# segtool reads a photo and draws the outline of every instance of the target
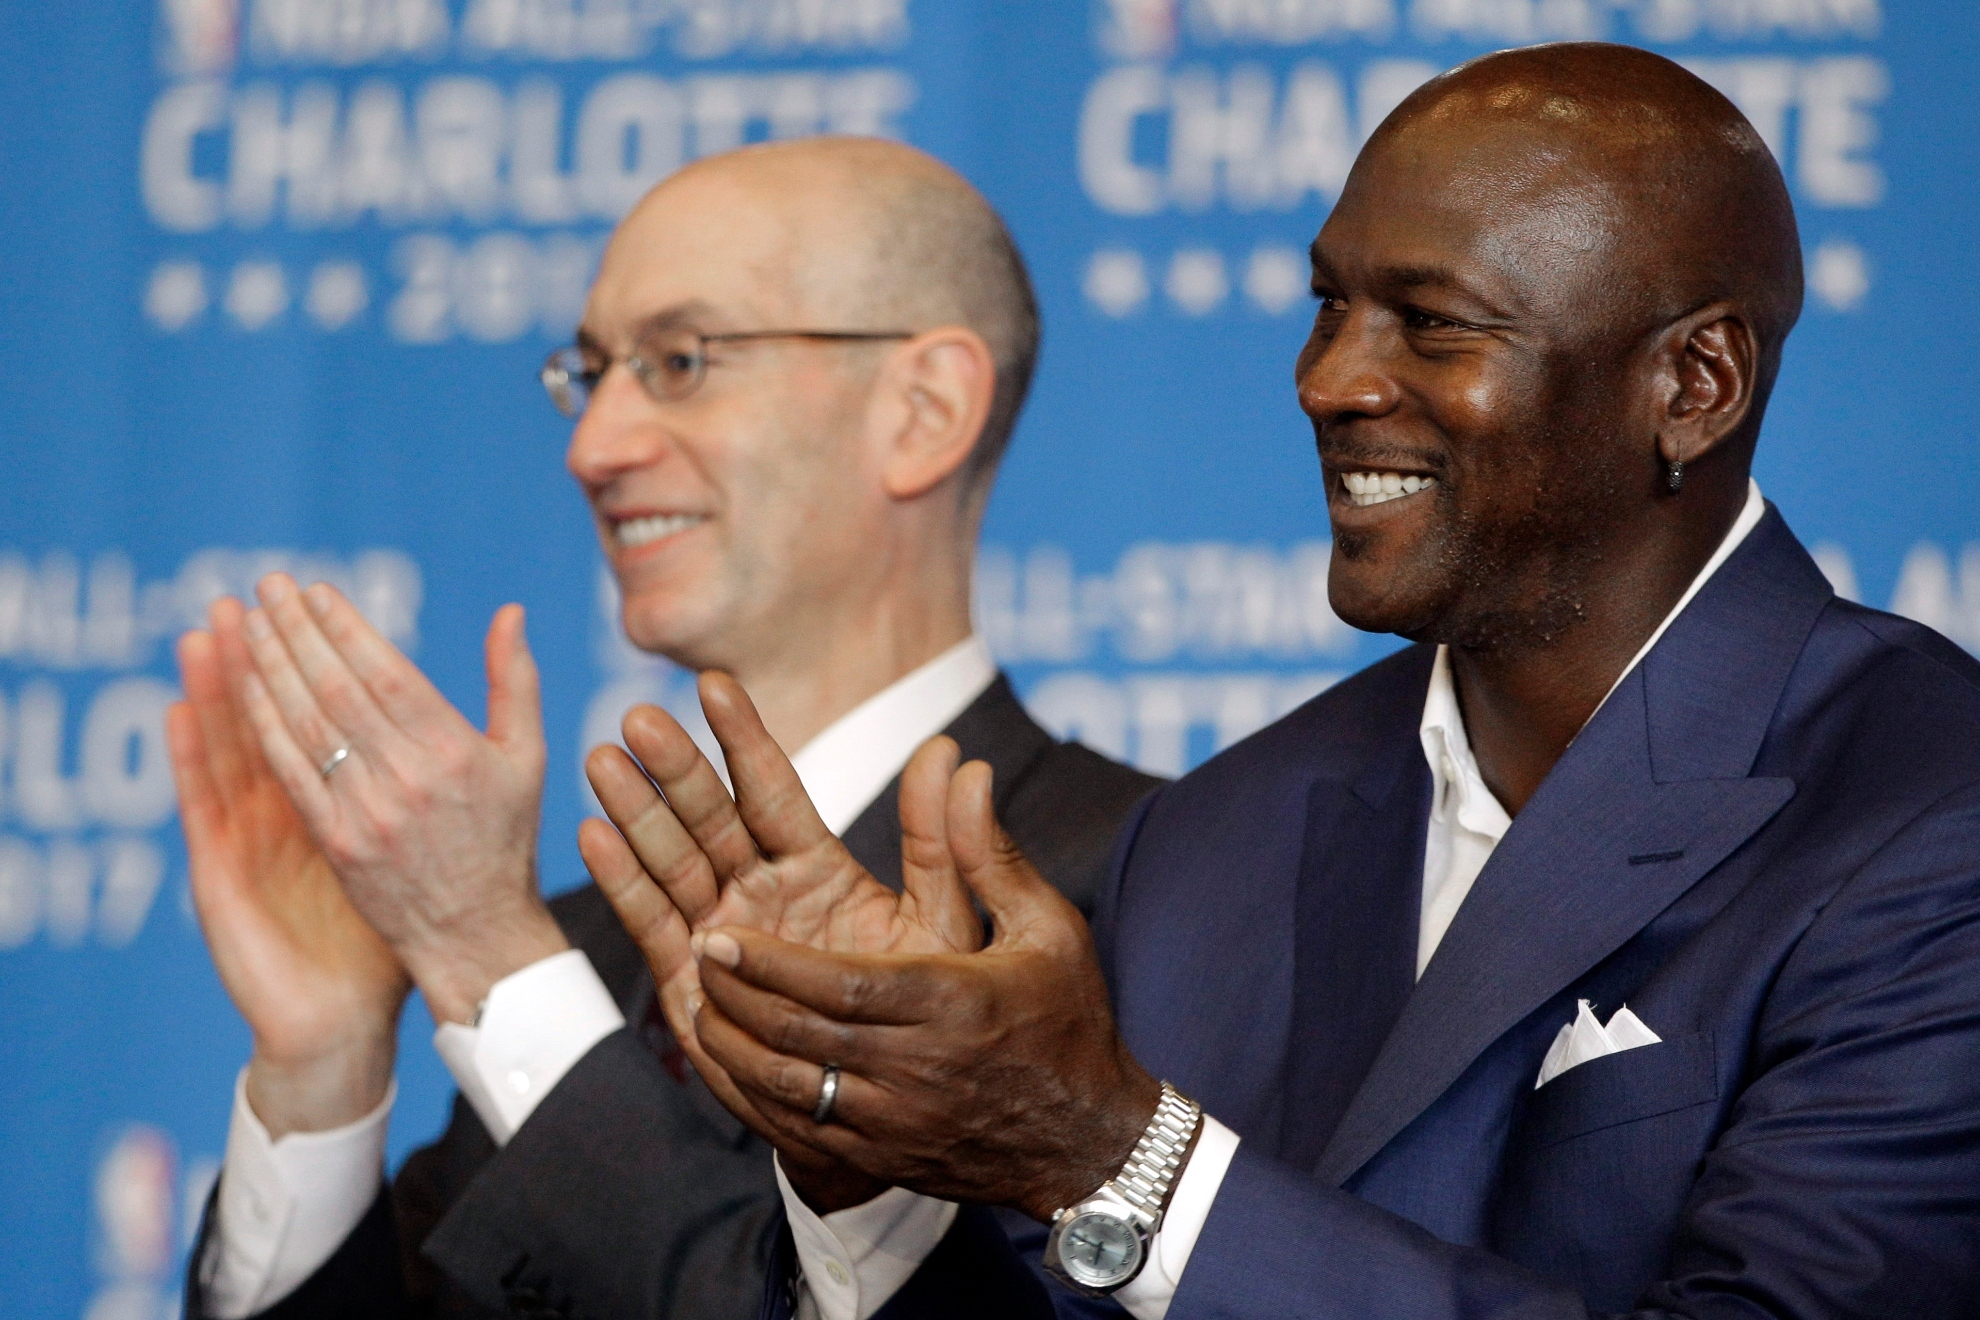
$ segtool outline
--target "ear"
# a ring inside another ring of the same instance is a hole
[[[883,488],[893,499],[915,499],[937,486],[963,467],[976,447],[991,407],[996,381],[995,363],[987,344],[977,333],[961,326],[936,327],[914,338],[891,353],[882,377],[882,395],[890,404],[883,411],[888,431],[882,465]]]
[[[1658,351],[1659,414],[1656,421],[1658,456],[1664,463],[1692,463],[1711,452],[1737,431],[1750,413],[1757,388],[1758,340],[1744,312],[1731,302],[1715,302],[1682,318],[1666,330]]]

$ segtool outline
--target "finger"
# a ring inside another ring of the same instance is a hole
[[[720,964],[751,985],[779,994],[844,1023],[911,1024],[928,1020],[930,1006],[945,1000],[953,989],[954,959],[971,955],[838,954],[823,952],[740,927],[724,926],[703,934],[698,947],[704,970],[710,961]]]
[[[487,727],[488,737],[506,748],[541,756],[544,747],[539,671],[526,638],[525,613],[521,605],[511,603],[498,610],[492,621],[485,648],[489,689]]]
[[[397,743],[402,735],[321,628],[292,579],[283,573],[265,575],[255,588],[263,606],[262,615],[271,623],[279,645],[261,645],[250,628],[250,641],[256,663],[299,740],[310,746],[306,730],[297,724],[312,706],[349,740],[379,753]],[[277,649],[285,652],[291,663],[272,670],[267,662]],[[321,750],[326,758],[345,742],[337,741]],[[297,692],[298,679],[305,692]]]
[[[952,780],[948,800],[948,837],[963,881],[983,904],[994,927],[993,948],[1014,943],[1057,944],[1069,939],[1077,943],[1087,938],[1084,920],[1075,908],[1037,872],[998,823],[993,808],[991,767],[980,761],[963,766]]]
[[[675,1025],[676,1038],[702,1080],[725,1107],[760,1136],[782,1150],[813,1158],[827,1154],[816,1142],[816,1125],[809,1123],[809,1114],[799,1115],[785,1107],[749,1094],[707,1049],[701,1038],[701,1023],[707,1020],[720,1033],[719,1011],[708,1005],[698,990],[684,994],[676,986],[663,990],[662,997],[671,1024],[677,1011],[669,1001],[681,1002],[686,1027]]]
[[[759,848],[774,858],[803,851],[831,837],[785,753],[768,732],[748,695],[734,678],[718,671],[706,671],[699,677],[698,688],[703,710],[725,755],[738,811]]]
[[[817,1062],[788,1057],[769,1048],[721,1012],[718,1006],[711,1003],[702,1005],[696,1017],[696,1034],[703,1049],[752,1100],[767,1099],[789,1110],[809,1116],[817,1102],[823,1082],[823,1067]]]
[[[761,1118],[778,1134],[772,1141],[792,1141],[862,1167],[870,1166],[874,1152],[858,1135],[863,1126],[885,1115],[892,1106],[888,1092],[842,1065],[837,1096],[825,1123],[813,1119],[825,1082],[822,1064],[781,1054],[757,1040],[710,1000],[702,1005],[696,1019],[696,1034],[702,1049]]]
[[[213,781],[199,714],[188,701],[171,704],[166,711],[165,737],[179,804],[179,818],[188,853],[190,891],[195,913],[224,970],[232,949],[221,933],[254,921],[254,912],[228,917],[244,909],[237,889],[242,878],[227,863],[223,854],[226,808],[222,794]]]
[[[225,597],[215,601],[209,610],[209,621],[226,698],[224,710],[215,710],[221,717],[206,727],[210,746],[223,741],[239,759],[238,771],[246,777],[241,782],[244,791],[259,779],[274,778],[242,700],[246,679],[255,671],[245,635],[246,608],[238,598]]]
[[[693,966],[689,943],[690,926],[664,891],[654,884],[622,836],[607,823],[592,817],[579,824],[578,847],[587,869],[605,895],[630,936],[641,949],[657,985],[665,985],[683,969]]]
[[[249,716],[265,755],[280,775],[286,751],[278,754],[277,742],[287,742],[309,765],[320,766],[335,750],[350,744],[343,731],[321,709],[264,610],[254,608],[243,617],[243,632],[253,666],[236,695]],[[278,727],[284,737],[278,740],[274,736]]]
[[[628,710],[621,727],[626,744],[664,796],[672,813],[710,863],[716,884],[725,885],[733,876],[760,860],[760,851],[721,778],[680,724],[661,707],[642,704]]]
[[[348,598],[330,584],[318,582],[301,594],[298,614],[334,653],[342,668],[357,680],[367,703],[393,731],[421,745],[439,737],[456,737],[472,731],[472,726],[409,659],[378,632]],[[264,584],[281,575],[271,575]]]
[[[215,634],[202,629],[182,634],[176,648],[187,714],[196,743],[188,743],[189,754],[198,757],[206,790],[217,800],[246,793],[252,779],[252,768],[244,753],[243,742],[251,742],[251,734],[241,727],[241,719],[222,668]]]
[[[180,807],[181,825],[191,853],[199,855],[218,831],[222,800],[209,768],[209,755],[202,732],[198,713],[189,701],[172,703],[167,709],[165,729],[167,748]]]
[[[973,952],[982,946],[982,933],[970,892],[961,880],[947,837],[947,800],[960,753],[958,745],[950,738],[939,736],[923,744],[902,772],[899,800],[905,902],[924,925],[942,935],[954,950]]]
[[[657,883],[671,903],[690,924],[700,921],[719,899],[719,887],[715,867],[647,777],[623,750],[610,743],[593,749],[585,760],[586,775],[606,812],[641,869],[640,880],[650,886]]]
[[[744,980],[714,959],[707,959],[700,965],[701,989],[728,1020],[775,1053],[823,1065],[829,1063],[855,1067],[865,1064],[878,1049],[885,1058],[885,1041],[875,1041],[875,1034],[894,1030],[888,1027],[846,1023],[827,1018],[807,1006]]]
[[[227,855],[228,800],[212,777],[213,758],[197,710],[188,702],[177,702],[167,708],[165,734],[180,810],[180,821],[188,852],[189,882],[195,913],[224,970],[242,949],[255,946],[251,933],[266,930],[266,914],[247,897],[258,877],[242,873]]]
[[[301,746],[277,706],[258,669],[250,668],[242,677],[237,696],[268,768],[296,808],[309,820],[322,821],[334,811],[328,786],[321,773],[322,760]],[[318,738],[335,736],[325,723],[313,726]],[[343,773],[350,773],[356,767],[346,767]]]

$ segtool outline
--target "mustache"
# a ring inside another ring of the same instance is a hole
[[[1441,450],[1414,446],[1382,443],[1331,435],[1316,428],[1316,450],[1323,465],[1330,467],[1347,466],[1374,469],[1393,468],[1426,473],[1440,477],[1446,475],[1450,467],[1449,456]]]

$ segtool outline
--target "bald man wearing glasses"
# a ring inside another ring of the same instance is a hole
[[[503,607],[488,633],[488,727],[479,732],[330,587],[264,579],[255,608],[225,599],[179,649],[187,698],[168,718],[198,913],[222,980],[253,1031],[254,1055],[237,1084],[226,1160],[190,1270],[187,1316],[472,1315],[748,1316],[758,1304],[779,1198],[769,1150],[710,1096],[664,1028],[641,954],[594,886],[542,900],[534,856],[545,756],[536,678],[518,605]],[[994,211],[959,176],[920,152],[875,140],[823,139],[747,149],[693,165],[653,191],[612,237],[574,346],[553,354],[541,374],[553,401],[576,422],[568,461],[594,512],[633,643],[695,670],[723,669],[741,681],[827,822],[863,865],[900,887],[899,773],[917,746],[940,732],[995,768],[999,815],[1055,884],[1084,907],[1094,894],[1115,830],[1153,781],[1075,744],[1058,744],[1026,715],[969,622],[972,553],[994,473],[1023,401],[1038,344],[1038,317],[1021,259]],[[401,1004],[417,986],[440,1024],[435,1044],[461,1088],[448,1129],[387,1184],[381,1167]],[[633,712],[624,731],[635,751],[650,745],[653,715]]]

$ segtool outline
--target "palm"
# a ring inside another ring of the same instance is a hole
[[[738,925],[821,950],[851,953],[901,952],[928,953],[961,951],[965,932],[941,929],[931,922],[916,894],[890,891],[861,866],[838,840],[829,836],[802,852],[766,859],[735,874],[714,905],[694,923],[699,930]]]
[[[195,892],[206,896],[200,911],[231,992],[258,1007],[250,1022],[273,1049],[317,1039],[337,1026],[336,1018],[401,994],[405,979],[387,945],[360,917],[342,891],[336,876],[276,782],[264,777],[243,800],[227,805],[216,832],[195,860]]]

